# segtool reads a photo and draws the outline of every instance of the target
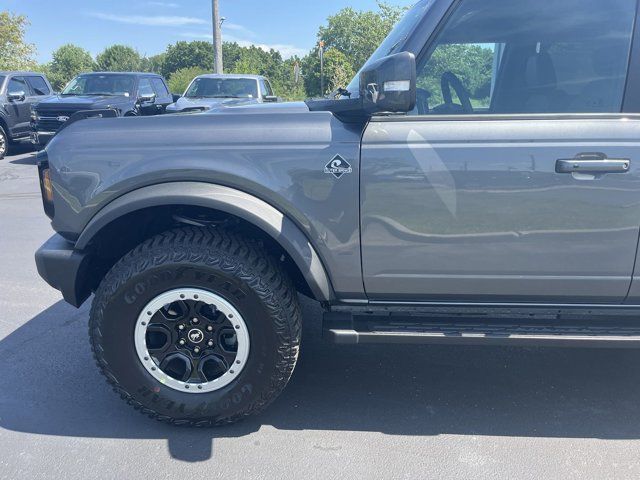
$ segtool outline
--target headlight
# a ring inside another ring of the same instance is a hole
[[[38,120],[38,116],[37,112],[32,104],[30,111],[31,109],[30,117],[32,121],[36,121]]]

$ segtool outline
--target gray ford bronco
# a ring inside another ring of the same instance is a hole
[[[264,409],[282,391],[294,370],[301,343],[301,315],[297,292],[319,301],[325,310],[323,330],[327,341],[350,344],[375,342],[640,347],[640,272],[637,261],[640,226],[640,39],[636,0],[560,0],[540,6],[539,0],[421,0],[412,8],[349,85],[328,98],[303,103],[244,105],[196,115],[85,119],[66,126],[38,156],[44,209],[57,233],[35,254],[40,275],[76,307],[94,294],[90,317],[90,338],[98,365],[121,398],[147,415],[173,424],[216,425],[232,422]]]

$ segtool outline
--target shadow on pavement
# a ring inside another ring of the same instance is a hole
[[[36,151],[32,145],[28,143],[17,143],[19,144],[12,145],[7,155],[4,160],[7,160],[14,164],[31,164],[35,165],[35,156],[30,156],[26,158],[16,159],[11,158],[29,153],[35,153]]]
[[[16,431],[61,436],[136,439],[167,439],[170,456],[189,463],[207,460],[215,454],[215,439],[245,436],[267,424],[281,430],[323,430],[372,431],[392,435],[436,435],[441,434],[622,439],[640,438],[640,353],[631,350],[525,349],[462,347],[376,346],[334,346],[320,340],[319,308],[303,298],[306,321],[302,355],[292,381],[284,393],[263,415],[226,428],[197,430],[172,427],[149,420],[127,406],[111,392],[94,364],[87,336],[88,306],[78,311],[60,301],[0,341],[0,427]]]

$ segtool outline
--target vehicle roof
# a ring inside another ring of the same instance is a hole
[[[157,77],[162,78],[160,74],[149,72],[85,72],[78,74],[81,75],[127,75],[140,77],[141,76],[153,76]]]
[[[265,79],[267,78],[261,75],[237,74],[203,74],[196,77],[197,78],[218,78],[241,79],[249,79],[256,80]]]
[[[45,77],[46,75],[45,74],[41,72],[27,71],[0,71],[0,75],[6,76],[9,75],[34,75],[41,76]]]

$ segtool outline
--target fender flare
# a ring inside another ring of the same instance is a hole
[[[320,258],[310,241],[300,228],[293,221],[280,211],[261,199],[239,190],[215,184],[195,182],[173,182],[144,187],[130,192],[112,201],[105,206],[90,220],[77,240],[75,248],[81,251],[86,249],[94,238],[98,236],[103,228],[124,215],[147,208],[168,205],[198,206],[218,210],[238,217],[252,224],[270,236],[289,254],[301,272],[316,299],[325,302],[331,301],[334,296],[329,278]]]

